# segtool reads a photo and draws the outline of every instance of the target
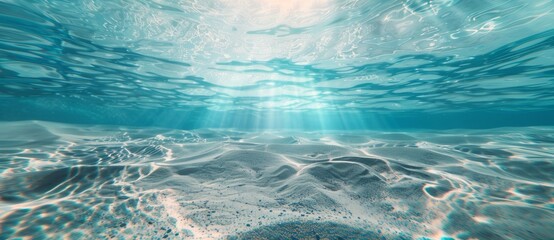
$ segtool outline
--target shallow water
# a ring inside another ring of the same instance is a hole
[[[49,238],[66,237],[75,238],[91,236],[98,238],[186,238],[200,239],[228,237],[281,239],[285,238],[376,239],[417,239],[448,237],[467,239],[548,239],[554,231],[553,174],[554,129],[549,127],[505,128],[481,130],[387,132],[247,132],[229,129],[187,131],[153,128],[131,128],[112,126],[72,125],[46,122],[23,121],[0,123],[0,150],[3,156],[1,168],[0,204],[2,239],[18,237]]]
[[[392,0],[0,0],[0,239],[446,239],[554,239],[554,2],[550,0]]]

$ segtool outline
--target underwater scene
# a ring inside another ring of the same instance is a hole
[[[371,239],[388,240],[554,239],[554,0],[399,0],[393,1],[349,0],[0,0],[0,239]]]

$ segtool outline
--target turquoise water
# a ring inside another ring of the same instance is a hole
[[[317,0],[200,1],[175,0],[0,0],[0,239],[32,238],[37,239],[334,239],[553,239],[554,226],[554,1],[530,1],[415,0],[393,1]]]

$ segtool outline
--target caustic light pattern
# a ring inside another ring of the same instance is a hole
[[[355,0],[0,0],[0,239],[446,239],[554,239],[554,2],[550,0],[404,0],[393,1]]]
[[[0,125],[3,160],[0,177],[2,239],[17,237],[87,239],[88,235],[100,238],[130,238],[147,239],[166,238],[219,239],[439,239],[549,239],[554,231],[552,204],[554,129],[550,127],[509,128],[467,131],[462,137],[457,131],[425,132],[330,132],[325,134],[314,132],[275,132],[255,133],[232,130],[202,130],[190,131],[148,128],[128,128],[100,126],[57,124],[42,122],[13,122]]]

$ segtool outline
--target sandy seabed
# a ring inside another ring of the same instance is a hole
[[[554,239],[554,127],[505,128],[481,130],[416,131],[398,132],[354,131],[307,132],[291,131],[247,132],[229,129],[181,130],[64,124],[35,121],[0,122],[0,239],[27,237],[38,239],[64,238],[81,239],[374,239]]]

